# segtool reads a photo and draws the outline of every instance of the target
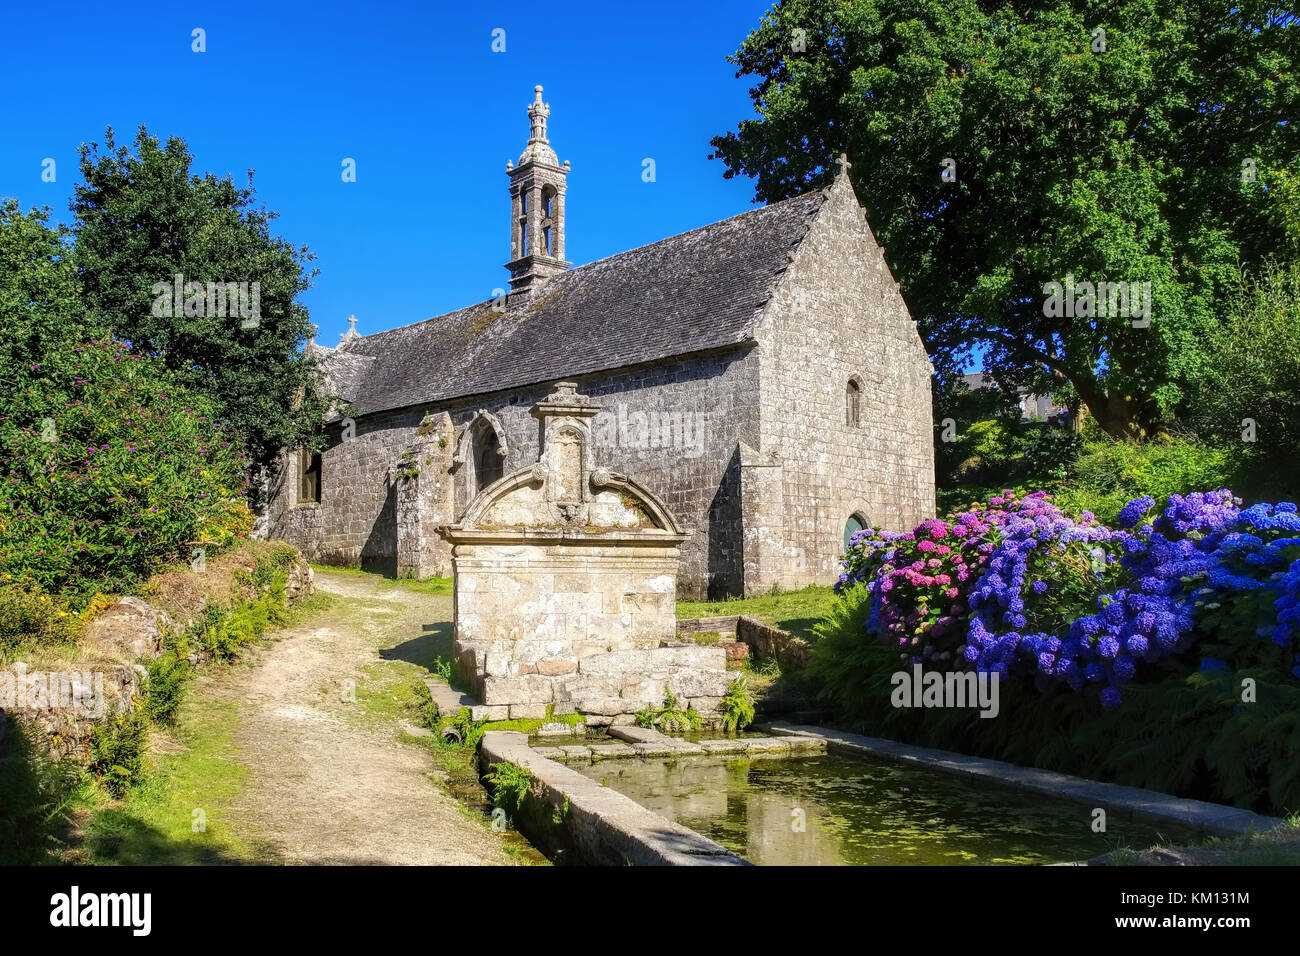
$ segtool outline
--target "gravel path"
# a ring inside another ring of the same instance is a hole
[[[413,593],[401,588],[377,589],[374,580],[354,575],[316,574],[318,589],[348,598],[278,635],[275,642],[256,651],[250,667],[233,670],[218,692],[236,702],[240,719],[235,739],[240,762],[249,768],[246,787],[229,809],[231,826],[275,853],[282,862],[312,864],[511,864],[496,835],[471,817],[428,775],[434,772],[433,758],[422,748],[399,739],[399,721],[368,718],[358,704],[343,701],[345,681],[354,680],[361,700],[368,681],[384,680],[384,660],[422,660],[436,634],[447,634],[452,610],[451,597]]]

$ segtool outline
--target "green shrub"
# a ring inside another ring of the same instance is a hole
[[[503,809],[512,820],[519,812],[532,786],[533,780],[531,771],[508,761],[495,764],[485,778],[492,788],[494,806]]]
[[[200,618],[190,627],[188,635],[195,645],[210,652],[218,660],[232,660],[242,647],[253,642],[270,628],[285,623],[288,617],[284,604],[286,573],[276,567],[269,576],[269,582],[262,593],[253,600],[237,599],[231,608],[227,609],[210,600],[206,602]]]
[[[461,746],[474,750],[478,746],[486,729],[487,721],[474,721],[470,707],[461,707],[454,716],[440,717],[434,729],[439,738],[444,727],[449,726],[455,729],[461,738]]]
[[[1188,437],[1167,437],[1141,443],[1111,440],[1090,428],[1091,435],[1084,445],[1084,451],[1071,467],[1067,478],[1051,488],[1054,502],[1071,512],[1092,511],[1103,524],[1113,524],[1125,503],[1146,494],[1160,501],[1173,493],[1182,493],[1191,488],[1207,489],[1236,488],[1241,462],[1240,450],[1225,446],[1209,445]]]
[[[865,584],[848,587],[832,614],[818,626],[820,640],[811,649],[808,672],[844,727],[920,746],[933,747],[1273,813],[1300,807],[1300,712],[1300,686],[1276,681],[1276,664],[1237,670],[1196,671],[1175,662],[1165,663],[1162,680],[1125,685],[1125,706],[1106,711],[1063,687],[1043,692],[1002,683],[997,719],[981,719],[975,710],[956,708],[895,708],[891,702],[891,675],[901,667],[898,653],[865,633],[870,601]],[[1242,703],[1242,679],[1257,681],[1257,703]],[[1251,644],[1261,654],[1284,652],[1257,637]],[[1223,641],[1246,640],[1244,635],[1224,635]]]
[[[747,685],[747,680],[744,674],[731,682],[721,702],[724,729],[729,732],[739,732],[752,723],[755,714],[754,697]]]
[[[57,644],[75,640],[80,628],[80,619],[68,611],[61,602],[45,594],[36,593],[5,585],[0,585],[0,660],[8,659],[21,645]]]
[[[129,710],[125,713],[113,715],[93,726],[90,741],[90,758],[87,768],[113,796],[121,797],[131,785],[142,778],[144,767],[144,749],[148,722],[142,711]]]
[[[219,549],[249,531],[252,519],[244,503],[244,459],[237,439],[213,420],[212,405],[177,388],[159,362],[137,356],[120,343],[96,340],[47,357],[48,373],[30,384],[38,399],[29,398],[31,421],[0,415],[0,570],[16,585],[84,601],[96,591],[126,592],[167,563],[190,558],[193,548]]]
[[[1224,320],[1211,328],[1206,350],[1206,368],[1185,402],[1185,416],[1193,428],[1206,439],[1235,449],[1237,453],[1277,464],[1291,465],[1300,449],[1300,264],[1265,264],[1257,278],[1245,278],[1228,303]]]
[[[186,688],[193,673],[193,668],[187,660],[188,646],[183,642],[166,649],[162,655],[149,661],[145,664],[148,675],[145,691],[144,711],[149,720],[163,724],[174,724]]]

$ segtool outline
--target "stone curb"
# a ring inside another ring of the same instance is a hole
[[[815,737],[776,736],[706,740],[694,743],[666,735],[659,731],[635,726],[625,727],[611,727],[608,734],[619,741],[615,743],[553,747],[543,745],[533,748],[533,752],[548,759],[565,763],[574,761],[638,758],[655,758],[710,754],[756,755],[761,754],[790,755],[796,751],[815,752],[825,750],[825,741]]]
[[[481,764],[485,770],[498,763],[509,762],[530,770],[541,799],[554,808],[569,806],[563,824],[581,861],[588,864],[658,866],[668,865],[751,866],[749,862],[698,833],[649,810],[629,798],[545,757],[529,746],[526,734],[510,731],[488,731],[481,742]]]
[[[1282,819],[1220,804],[1182,798],[1155,791],[1109,783],[952,752],[908,745],[882,738],[874,738],[818,727],[772,722],[761,728],[776,735],[822,739],[829,751],[862,754],[898,762],[919,764],[1012,788],[1064,799],[1149,823],[1174,824],[1212,835],[1229,837],[1270,830],[1284,823]]]

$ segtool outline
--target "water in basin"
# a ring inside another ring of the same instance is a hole
[[[832,754],[797,758],[693,756],[667,760],[627,760],[569,765],[574,769],[691,828],[759,865],[903,865],[1038,864],[1080,861],[1123,847],[1144,848],[1159,842],[1198,842],[1193,834],[1179,828],[1149,826],[1109,814],[1104,833],[1094,832],[1092,807],[977,783],[935,770],[847,756]]]

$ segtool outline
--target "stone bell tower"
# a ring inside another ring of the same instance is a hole
[[[572,264],[564,260],[565,246],[564,230],[566,178],[570,168],[568,160],[561,167],[547,137],[547,120],[551,109],[542,100],[542,86],[535,86],[535,99],[528,110],[531,127],[529,140],[516,166],[508,160],[506,170],[510,180],[511,210],[511,259],[505,266],[510,272],[511,292],[521,292],[534,288],[550,277],[566,270]]]

